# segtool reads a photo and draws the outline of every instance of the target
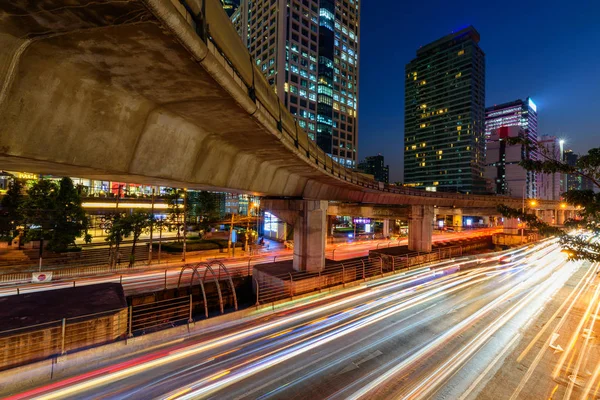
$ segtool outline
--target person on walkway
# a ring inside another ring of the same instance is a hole
[[[121,259],[122,255],[120,251],[118,251],[117,254],[117,265],[120,265],[121,261]]]

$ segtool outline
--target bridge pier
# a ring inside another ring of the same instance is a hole
[[[386,238],[390,236],[390,220],[388,219],[384,219],[383,222],[383,231],[382,233],[384,238]]]
[[[416,205],[412,205],[410,210],[408,232],[408,249],[413,251],[426,252],[430,252],[432,248],[433,220],[434,216],[434,206]]]
[[[325,265],[325,251],[327,231],[327,213],[328,201],[318,200],[296,200],[262,199],[261,204],[262,208],[272,213],[287,223],[293,225],[294,229],[293,260],[293,267],[295,271],[317,272],[322,270]]]
[[[564,225],[565,219],[565,210],[560,209],[556,211],[556,224],[560,226]]]
[[[508,234],[515,235],[519,233],[519,227],[518,229],[519,222],[517,218],[506,218],[504,219],[503,228],[503,233]]]
[[[458,232],[462,231],[463,225],[463,214],[461,213],[457,213],[452,216],[452,224],[455,230]]]

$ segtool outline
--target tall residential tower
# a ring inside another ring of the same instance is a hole
[[[299,124],[320,147],[337,161],[349,167],[356,167],[358,137],[357,122],[359,31],[360,9],[358,0],[242,0],[238,9],[231,17],[233,23],[257,65],[291,113],[296,116]]]
[[[429,190],[455,191],[469,193],[480,193],[486,190],[484,175],[485,67],[485,56],[478,44],[480,37],[474,27],[470,26],[424,46],[417,51],[416,58],[406,65],[405,82],[405,118],[404,181],[406,185]]]

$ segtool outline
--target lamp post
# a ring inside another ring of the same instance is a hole
[[[183,236],[182,257],[182,261],[185,262],[186,260],[186,247],[187,225],[187,188],[184,188],[183,191],[184,200],[183,217]]]
[[[152,190],[151,205],[151,218],[150,223],[149,242],[149,246],[148,263],[150,264],[152,263],[152,259],[153,253],[152,255],[153,247],[153,233],[154,225],[155,217],[154,219],[155,207],[155,189],[153,186]]]
[[[526,188],[527,184],[525,182],[525,184],[523,187],[522,207],[522,211],[523,217],[525,214],[525,196]],[[524,217],[523,220],[521,222],[522,225],[521,230],[521,244],[523,244],[524,234]]]
[[[563,173],[560,174],[560,179],[563,192],[567,192],[567,175]],[[565,139],[560,139],[559,142],[560,158],[560,162],[564,162],[564,149]]]

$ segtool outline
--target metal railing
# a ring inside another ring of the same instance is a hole
[[[399,271],[409,269],[415,266],[459,256],[471,251],[484,248],[489,246],[489,240],[486,239],[464,245],[440,248],[428,253],[422,253],[416,252],[398,256],[388,256],[376,253],[372,256],[346,262],[341,262],[327,267],[322,271],[312,273],[295,271],[266,276],[262,274],[253,277],[253,281],[257,305],[270,303],[303,294],[320,291],[325,288],[340,286],[345,287],[347,283],[379,277],[383,277],[385,273],[395,273]]]
[[[128,317],[127,307],[98,313],[69,318],[65,318],[45,323],[6,330],[0,330],[0,370],[55,356],[59,356],[75,350],[108,343],[125,338],[127,333],[128,323]]]
[[[134,336],[134,334],[141,334],[158,330],[174,326],[183,322],[193,322],[193,303],[192,294],[176,298],[158,301],[151,303],[135,305],[130,306],[128,310],[129,319],[128,328],[128,336]]]

